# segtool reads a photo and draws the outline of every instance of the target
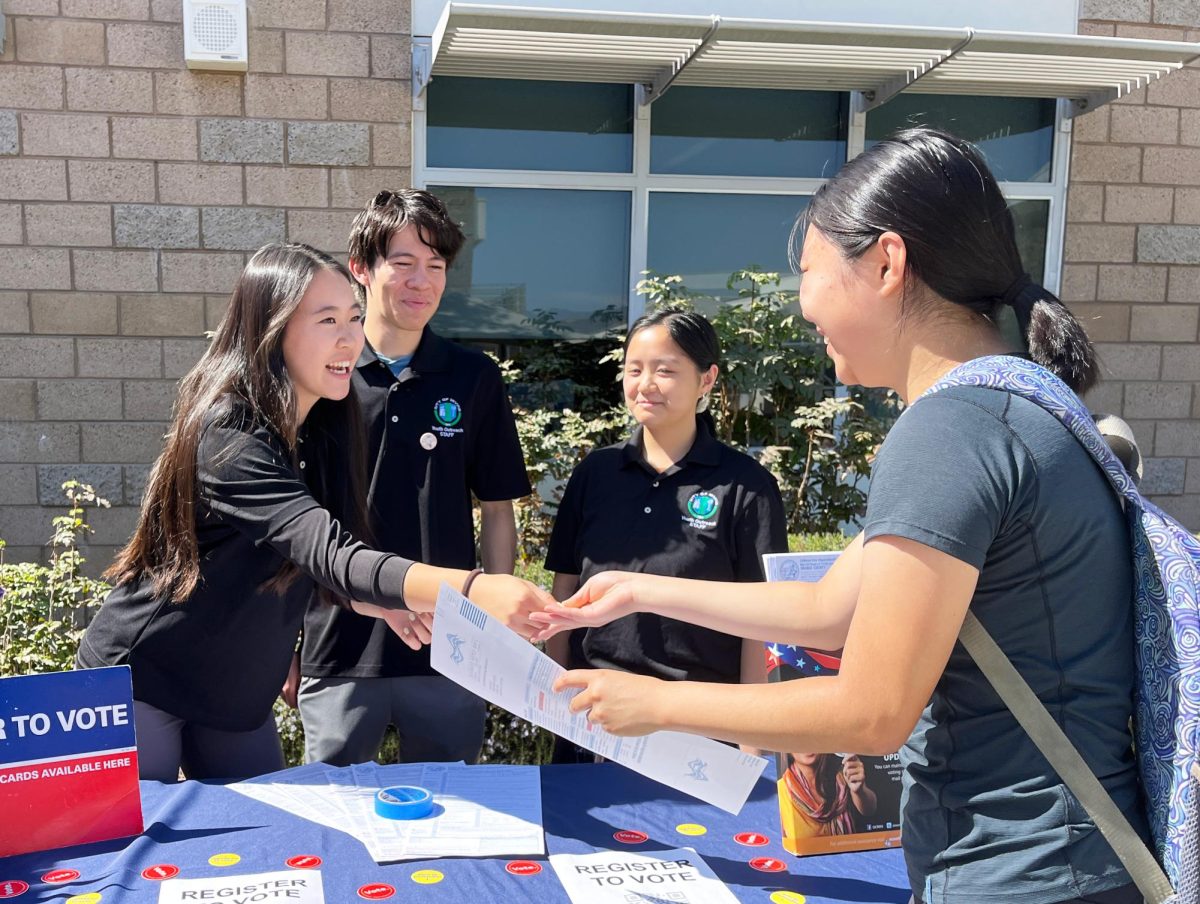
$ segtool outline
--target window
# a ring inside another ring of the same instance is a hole
[[[503,79],[439,77],[428,88],[427,147],[429,167],[603,172],[631,172],[632,162],[632,88],[624,85],[521,81]]]
[[[430,190],[443,199],[454,217],[462,224],[468,240],[447,275],[447,286],[438,315],[437,330],[446,336],[476,339],[578,338],[597,334],[605,328],[624,323],[628,293],[630,197],[627,192],[429,186]]]
[[[1066,167],[1056,154],[1056,103],[1040,99],[902,94],[864,115],[851,113],[850,94],[832,92],[674,86],[648,107],[637,106],[633,86],[437,76],[429,85],[425,108],[414,113],[414,184],[427,184],[446,199],[471,236],[451,272],[438,328],[454,336],[502,345],[534,338],[599,336],[615,322],[626,322],[642,313],[642,300],[633,290],[645,270],[680,276],[690,289],[727,300],[735,295],[725,285],[732,271],[753,265],[782,274],[784,287],[797,287],[788,262],[788,244],[794,221],[811,196],[848,158],[900,127],[920,122],[951,129],[979,144],[995,170],[1013,212],[1021,255],[1030,274],[1055,289],[1059,266]]]
[[[1051,178],[1055,101],[1041,98],[950,96],[919,94],[902,94],[868,113],[866,123],[866,148],[894,132],[918,124],[942,128],[974,143],[983,153],[998,181],[1005,182],[1048,182]]]
[[[829,178],[846,161],[847,95],[837,93],[695,87],[674,87],[652,107],[650,171],[654,173],[713,175]]]
[[[797,216],[807,203],[806,196],[654,192],[650,197],[648,259],[649,269],[664,275],[681,275],[688,289],[720,298],[735,298],[736,290],[727,289],[727,281],[733,271],[756,264],[762,270],[782,273],[784,287],[798,288],[798,280],[790,272],[787,243]]]

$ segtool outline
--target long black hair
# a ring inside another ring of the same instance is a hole
[[[133,536],[104,575],[117,584],[148,576],[155,595],[179,603],[187,599],[201,578],[196,522],[197,452],[206,425],[213,421],[232,422],[243,419],[235,400],[243,402],[254,420],[274,432],[295,455],[297,435],[295,389],[286,367],[282,348],[284,330],[315,275],[322,270],[334,271],[350,282],[350,274],[340,262],[306,244],[267,244],[253,255],[236,283],[228,309],[204,355],[181,382],[164,450],[152,469]],[[313,407],[304,424],[321,466],[311,485],[316,499],[334,512],[357,537],[365,534],[363,426],[352,388],[346,400],[320,399]],[[281,593],[300,575],[296,564],[286,560],[266,588]],[[328,601],[336,601],[324,587],[318,594]]]
[[[855,260],[873,246],[883,232],[895,232],[905,241],[909,274],[943,299],[995,322],[1002,306],[1012,305],[1031,359],[1055,373],[1079,394],[1092,387],[1098,375],[1094,349],[1081,325],[1056,296],[1026,276],[1017,248],[1013,218],[996,181],[979,152],[970,143],[941,130],[921,126],[897,132],[851,160],[817,192],[797,222],[790,246],[795,264],[809,226],[815,228],[849,260]],[[913,301],[906,292],[905,315]]]

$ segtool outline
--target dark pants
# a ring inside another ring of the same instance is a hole
[[[140,779],[175,783],[181,768],[186,778],[196,780],[246,778],[278,771],[284,767],[283,755],[273,716],[269,716],[259,728],[248,731],[223,731],[190,723],[136,699],[134,711]]]

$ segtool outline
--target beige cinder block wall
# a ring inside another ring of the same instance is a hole
[[[1193,530],[1200,530],[1200,198],[1200,67],[1195,64],[1145,89],[1075,120],[1064,254],[1063,297],[1081,317],[1102,354],[1105,378],[1088,400],[1093,409],[1119,413],[1131,423],[1147,460],[1142,491]],[[1166,40],[1200,41],[1200,5],[1194,0],[1080,0],[1080,33]]]
[[[0,61],[0,537],[8,541],[7,560],[39,558],[66,478],[79,478],[96,486],[114,505],[92,516],[91,566],[100,569],[132,531],[148,467],[159,452],[178,378],[196,361],[250,252],[265,242],[289,239],[342,253],[352,214],[380,187],[408,184],[410,155],[410,0],[249,0],[249,73],[223,74],[191,72],[184,67],[180,0],[0,0],[7,17],[7,43]]]

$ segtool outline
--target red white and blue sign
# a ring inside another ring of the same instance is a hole
[[[140,834],[143,830],[130,672],[127,666],[0,679],[0,813],[0,857]]]

